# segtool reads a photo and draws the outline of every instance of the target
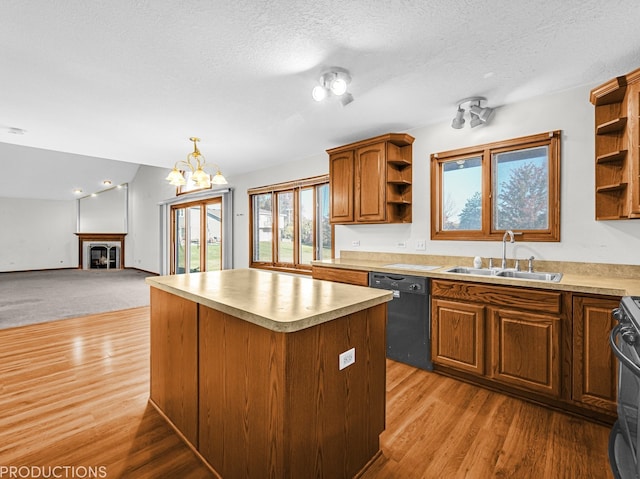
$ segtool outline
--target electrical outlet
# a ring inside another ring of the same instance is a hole
[[[416,240],[416,244],[415,249],[418,250],[422,250],[422,251],[426,250],[426,240]]]
[[[360,241],[358,240],[353,240],[351,244],[353,248],[354,247],[359,247],[360,245]]]
[[[342,370],[351,365],[355,363],[355,348],[351,348],[350,350],[344,352],[339,355],[339,370]]]

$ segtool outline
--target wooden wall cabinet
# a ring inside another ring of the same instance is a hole
[[[572,396],[573,400],[600,410],[608,411],[612,414],[616,414],[617,388],[617,363],[609,345],[609,335],[616,323],[612,316],[612,310],[618,306],[620,297],[597,297],[574,295],[573,300],[573,359]]]
[[[640,68],[624,76],[615,78],[591,91],[590,100],[595,107],[595,220],[610,220],[640,218]]]
[[[384,223],[408,223],[412,221],[412,146],[414,138],[406,134],[395,134],[391,133],[328,150],[330,178],[330,221],[335,224]]]

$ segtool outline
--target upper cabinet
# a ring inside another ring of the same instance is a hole
[[[615,78],[591,91],[590,100],[595,107],[595,187],[596,205],[595,212],[596,220],[610,220],[640,218],[640,68],[628,74]]]
[[[327,150],[330,166],[330,222],[337,224],[380,223],[410,223],[412,219],[412,146],[414,138],[409,135],[392,133]]]

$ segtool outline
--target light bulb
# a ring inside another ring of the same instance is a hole
[[[347,82],[343,79],[338,77],[334,79],[331,83],[330,89],[334,95],[339,96],[343,95],[347,90]]]
[[[312,96],[315,101],[319,102],[323,100],[327,97],[327,89],[320,85],[318,85],[313,88],[312,92]]]

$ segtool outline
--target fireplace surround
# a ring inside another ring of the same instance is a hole
[[[79,240],[79,269],[124,269],[124,238],[126,234],[102,233],[76,233]]]

